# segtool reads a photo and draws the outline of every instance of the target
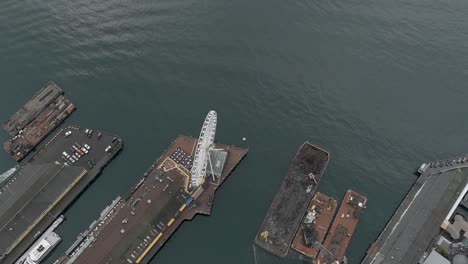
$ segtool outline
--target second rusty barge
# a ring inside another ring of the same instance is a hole
[[[311,259],[316,259],[319,253],[320,248],[317,243],[323,243],[327,234],[337,208],[337,202],[336,200],[321,193],[317,192],[312,199],[303,221],[297,232],[292,245],[293,249]]]
[[[338,262],[341,263],[346,260],[345,254],[363,211],[366,207],[367,197],[364,196],[352,190],[348,190],[343,199],[323,244],[323,247],[318,256],[315,263],[320,264],[330,264]]]

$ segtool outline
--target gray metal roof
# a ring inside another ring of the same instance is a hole
[[[434,250],[433,250],[426,259],[423,264],[450,264],[450,261],[445,258],[439,254],[439,253]]]

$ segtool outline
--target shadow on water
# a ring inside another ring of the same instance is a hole
[[[253,249],[253,258],[254,264],[280,264],[289,263],[294,264],[311,263],[310,258],[309,260],[307,259],[303,256],[295,252],[291,249],[288,254],[285,258],[281,258],[273,255],[261,248],[257,246],[253,243],[252,245]]]

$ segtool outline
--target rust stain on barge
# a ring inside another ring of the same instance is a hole
[[[63,95],[63,91],[58,85],[51,81],[44,86],[23,106],[1,126],[13,137],[4,143],[4,150],[17,161],[22,160],[27,155],[49,134],[65,120],[76,108],[74,104],[67,98]]]
[[[317,259],[317,263],[323,264],[332,263],[336,260],[341,261],[344,259],[346,251],[361,215],[366,206],[367,201],[367,197],[348,189],[343,199],[324,243],[325,247],[333,256],[322,250]]]
[[[273,254],[280,257],[285,257],[288,253],[305,211],[313,196],[328,164],[329,156],[328,152],[308,142],[304,142],[297,152],[282,183],[260,228],[255,239],[255,244],[260,247]]]
[[[310,203],[309,208],[305,214],[303,222],[299,228],[293,241],[292,248],[298,252],[312,259],[316,259],[320,249],[313,244],[316,242],[323,243],[337,208],[337,202],[336,200],[317,191]],[[309,224],[307,220],[312,221]]]

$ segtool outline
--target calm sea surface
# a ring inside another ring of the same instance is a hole
[[[48,80],[55,80],[79,108],[67,122],[120,134],[127,147],[65,214],[67,221],[58,229],[63,241],[46,263],[52,263],[111,201],[138,181],[144,172],[178,134],[197,135],[207,110],[217,109],[219,117],[217,139],[221,142],[249,147],[249,154],[218,192],[211,217],[197,216],[194,221],[184,224],[152,262],[157,264],[218,263],[236,264],[305,263],[299,258],[279,260],[253,248],[252,242],[296,150],[306,139],[330,151],[332,160],[318,190],[341,200],[347,188],[351,188],[368,196],[369,203],[348,250],[349,263],[359,263],[369,245],[377,236],[416,178],[412,172],[423,162],[468,153],[468,106],[468,2],[463,0],[294,0],[290,1],[270,0],[72,0],[1,0],[0,8],[0,120],[5,120]],[[5,171],[16,163],[0,150],[0,170]],[[1,142],[7,138],[6,133],[0,133]]]

